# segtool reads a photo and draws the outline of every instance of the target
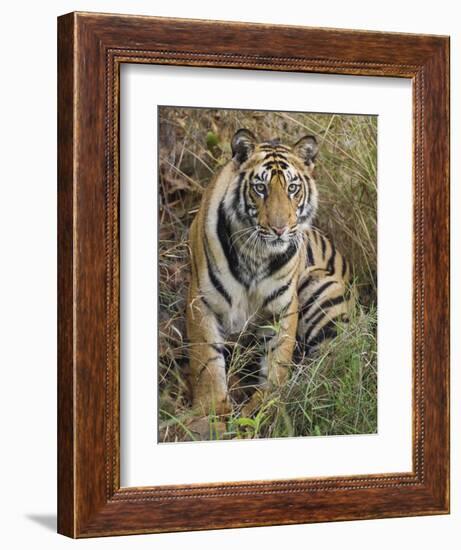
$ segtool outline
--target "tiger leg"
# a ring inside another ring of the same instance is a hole
[[[286,311],[278,318],[273,327],[269,327],[265,326],[259,330],[259,334],[264,343],[265,352],[261,360],[259,376],[259,386],[243,409],[243,413],[247,416],[252,414],[262,403],[271,390],[279,388],[285,384],[288,378],[290,364],[292,360],[294,348],[296,344],[296,340],[298,305],[297,296],[295,295]]]
[[[190,377],[192,392],[192,408],[196,414],[206,416],[210,414],[223,415],[229,413],[232,409],[228,395],[225,362],[225,349],[219,321],[206,304],[202,298],[198,297],[191,301],[187,310],[187,326],[190,345]]]

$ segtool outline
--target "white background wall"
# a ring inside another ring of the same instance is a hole
[[[227,0],[149,2],[145,0],[116,0],[24,2],[11,0],[2,5],[0,38],[2,47],[0,98],[1,173],[0,180],[0,320],[1,366],[0,405],[1,431],[0,471],[1,543],[4,548],[59,548],[77,544],[85,548],[107,547],[200,548],[246,548],[256,545],[268,548],[287,547],[377,549],[393,547],[426,549],[459,547],[461,528],[460,440],[461,420],[459,367],[461,359],[457,337],[460,327],[461,306],[458,285],[453,284],[452,423],[452,512],[450,516],[369,521],[116,538],[75,542],[55,534],[56,450],[56,77],[56,16],[70,11],[80,10],[292,24],[452,35],[452,151],[459,151],[460,89],[460,56],[461,28],[455,0],[407,2],[388,0],[379,2],[328,0],[309,2],[290,0],[269,1]],[[459,250],[459,155],[452,154],[453,251]],[[459,255],[453,253],[452,281],[460,281]]]

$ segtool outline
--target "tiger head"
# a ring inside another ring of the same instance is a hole
[[[310,227],[317,210],[318,194],[313,177],[314,162],[318,151],[317,140],[312,136],[304,136],[291,147],[281,144],[279,139],[258,143],[254,135],[248,129],[240,129],[234,134],[231,145],[237,184],[234,204],[238,218],[247,225],[253,225],[258,231],[259,235],[268,245],[275,246],[297,239],[302,232]]]

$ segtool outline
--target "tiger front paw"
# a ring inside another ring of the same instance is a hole
[[[200,395],[194,396],[192,407],[194,414],[205,417],[210,415],[221,416],[228,416],[232,411],[232,405],[228,395],[227,394],[216,397],[211,394],[204,394]]]
[[[210,417],[206,416],[191,419],[186,425],[187,429],[194,440],[201,441],[211,441],[224,439],[227,428],[226,423],[219,420],[215,417]]]

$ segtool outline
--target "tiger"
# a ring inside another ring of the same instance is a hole
[[[285,145],[278,139],[260,142],[250,130],[241,127],[233,136],[231,143],[232,157],[215,176],[205,190],[198,211],[189,229],[191,271],[186,318],[187,333],[190,349],[190,383],[192,391],[192,410],[199,415],[227,415],[232,412],[226,372],[226,343],[230,335],[252,330],[262,342],[263,354],[259,361],[257,400],[252,399],[248,415],[272,388],[281,386],[286,382],[296,346],[301,346],[305,355],[310,355],[325,341],[335,337],[338,322],[347,321],[352,305],[352,297],[348,289],[350,278],[350,265],[329,239],[313,225],[318,206],[318,192],[314,177],[315,162],[319,147],[314,135],[303,136],[292,146]]]

